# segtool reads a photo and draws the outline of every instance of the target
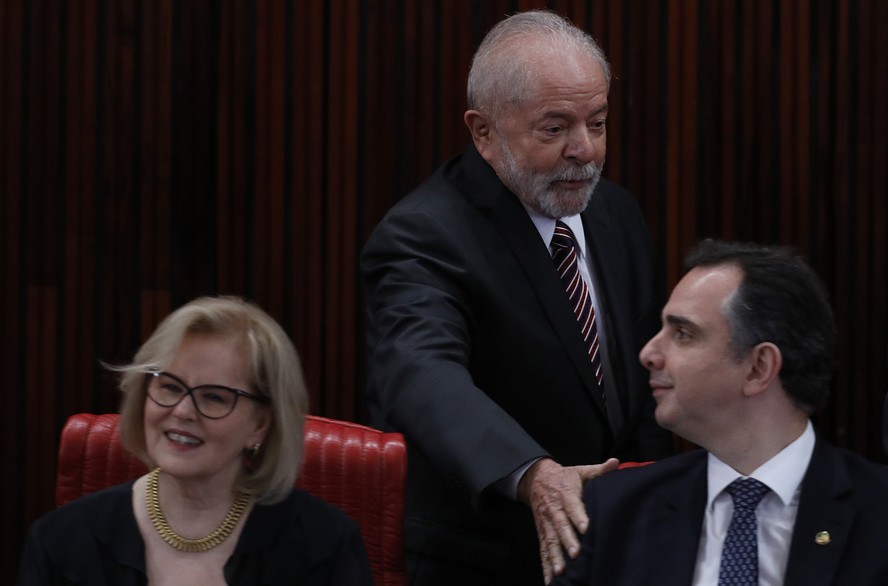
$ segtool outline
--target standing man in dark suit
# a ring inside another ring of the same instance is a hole
[[[662,314],[662,329],[640,352],[641,362],[649,369],[658,422],[673,432],[705,448],[630,470],[623,470],[588,483],[584,497],[590,520],[579,558],[568,563],[567,573],[556,584],[625,586],[655,583],[659,586],[742,584],[766,586],[888,585],[888,558],[884,533],[888,523],[888,469],[816,437],[808,416],[826,402],[833,367],[836,333],[832,312],[822,285],[808,265],[784,249],[706,241],[688,258],[690,270],[675,288]]]
[[[488,34],[475,55],[468,81],[468,110],[463,117],[473,141],[464,154],[451,160],[386,214],[363,249],[361,267],[368,305],[368,402],[376,425],[405,433],[409,448],[406,548],[411,584],[537,586],[564,567],[564,550],[575,556],[586,521],[581,499],[583,481],[618,465],[610,456],[653,459],[671,451],[673,439],[653,421],[653,404],[635,355],[655,330],[659,306],[648,234],[636,202],[628,192],[599,177],[604,163],[609,80],[608,62],[592,38],[552,12],[535,11],[508,17]]]

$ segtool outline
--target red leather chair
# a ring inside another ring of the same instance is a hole
[[[646,466],[654,461],[634,462],[636,461],[628,461],[626,462],[621,462],[618,469],[623,469],[642,466]]]
[[[296,485],[338,507],[356,521],[361,528],[375,583],[379,586],[402,586],[406,584],[403,543],[404,497],[406,469],[406,450],[403,436],[398,433],[387,433],[357,424],[308,415],[305,428],[305,459]],[[118,418],[116,414],[78,414],[70,417],[63,429],[60,443],[55,505],[60,506],[79,497],[142,475],[146,472],[145,466],[121,447],[116,431]]]

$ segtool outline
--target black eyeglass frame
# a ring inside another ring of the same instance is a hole
[[[270,399],[256,394],[219,384],[211,384],[199,385],[195,387],[190,387],[178,377],[166,371],[154,370],[148,370],[146,373],[146,385],[145,392],[149,399],[160,407],[169,408],[174,408],[187,396],[191,398],[192,403],[195,409],[201,416],[215,420],[224,418],[231,414],[235,409],[237,405],[238,398],[242,396],[263,404],[270,404]],[[219,416],[211,416],[204,413],[199,406],[197,401],[194,396],[193,392],[204,388],[211,388],[225,390],[234,394],[234,400],[230,409],[226,414]],[[171,378],[179,384],[186,390],[175,403],[167,405],[161,403],[153,397],[149,391],[152,378],[155,379],[162,375]]]

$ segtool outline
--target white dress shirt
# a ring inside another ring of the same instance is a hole
[[[798,506],[802,480],[810,462],[815,442],[815,436],[812,424],[808,421],[806,428],[797,439],[749,475],[767,485],[772,490],[765,495],[756,510],[758,530],[759,586],[779,586],[783,584]],[[723,543],[733,514],[733,499],[724,489],[742,475],[710,453],[708,457],[708,496],[694,574],[693,586],[711,586],[717,584]]]

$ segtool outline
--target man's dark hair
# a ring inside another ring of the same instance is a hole
[[[827,400],[835,361],[836,327],[833,314],[824,285],[817,275],[801,258],[785,247],[768,247],[754,244],[704,240],[689,254],[686,264],[688,269],[724,265],[736,266],[742,273],[742,282],[723,309],[731,329],[731,347],[738,356],[743,356],[758,343],[771,342],[779,348],[783,361],[779,376],[785,391],[799,407],[810,413],[822,407]]]

